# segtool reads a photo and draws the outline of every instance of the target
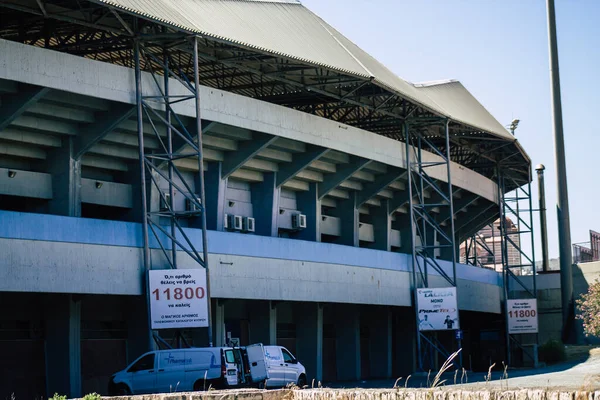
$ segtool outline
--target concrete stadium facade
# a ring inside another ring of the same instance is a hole
[[[202,119],[210,276],[215,345],[224,345],[228,334],[244,343],[285,344],[306,365],[309,380],[330,381],[405,376],[416,369],[416,337],[412,280],[411,231],[407,195],[407,144],[350,125],[204,85],[200,91]],[[0,315],[0,352],[12,368],[0,377],[1,396],[14,392],[30,397],[62,392],[75,396],[93,391],[105,393],[109,376],[149,348],[143,281],[145,272],[136,118],[136,93],[134,69],[7,40],[0,39],[0,296],[4,306]],[[502,277],[496,271],[458,264],[457,282],[465,364],[469,369],[487,368],[489,359],[503,354]],[[495,180],[456,162],[451,162],[456,244],[463,241],[498,216],[499,187]],[[223,228],[226,213],[255,218],[257,230],[252,234],[235,233]],[[156,240],[150,239],[152,269],[169,268]],[[195,106],[182,101],[173,110],[184,123],[194,122]],[[193,242],[201,243],[201,230],[196,218],[181,221]],[[196,329],[184,333],[195,346],[206,345],[206,330]],[[181,162],[184,179],[193,187],[198,164]],[[448,274],[453,268],[449,249],[435,255]],[[178,268],[200,268],[186,253],[178,252]],[[306,214],[307,228],[292,230],[292,214]],[[435,271],[430,271],[429,286],[447,286],[447,282]],[[449,179],[446,169],[431,170],[431,176],[442,183]],[[159,208],[160,196],[156,189],[148,190],[149,203]],[[150,74],[143,73],[145,95],[153,95]],[[171,93],[186,93],[180,81],[169,81]],[[457,348],[452,337],[439,337],[448,349]],[[174,208],[185,209],[184,197],[174,196]],[[146,147],[156,149],[159,144],[146,137]],[[438,155],[426,153],[426,161],[438,162]]]
[[[316,207],[308,198],[316,183],[325,182],[343,162],[356,155],[374,161],[342,184],[320,204],[332,205],[348,196],[344,188],[357,190],[390,167],[406,168],[402,143],[317,117],[209,88],[202,88],[204,115],[215,124],[206,143],[207,175],[219,174],[225,160],[241,146],[234,138],[250,140],[251,131],[274,136],[272,144],[225,179],[207,179],[207,192],[215,196],[216,212],[210,218],[209,246],[216,344],[223,344],[227,328],[247,338],[243,341],[277,343],[277,325],[297,326],[296,352],[314,378],[355,380],[364,377],[391,377],[394,371],[410,371],[414,366],[414,328],[393,333],[392,325],[413,326],[410,255],[400,252],[408,228],[399,221],[407,213],[396,212],[387,244],[375,232],[386,218],[363,206],[358,234],[361,247],[321,242],[318,233],[343,240],[340,218],[314,212],[303,235],[312,236],[313,241],[278,237],[277,230],[291,227],[291,213]],[[82,158],[81,175],[69,173],[69,143],[78,136],[76,122],[93,123],[95,118],[89,107],[110,108],[115,104],[133,104],[135,96],[130,69],[0,40],[0,86],[5,94],[18,93],[23,84],[47,89],[46,94],[2,132],[3,165],[0,171],[0,190],[8,210],[0,212],[0,245],[2,252],[0,289],[7,303],[27,304],[28,310],[14,309],[14,314],[37,316],[30,324],[46,323],[45,363],[37,367],[46,373],[49,391],[71,389],[82,373],[80,363],[86,364],[86,349],[80,349],[82,322],[93,318],[85,308],[103,308],[104,319],[126,322],[121,328],[124,339],[114,339],[112,345],[127,341],[125,357],[128,362],[146,346],[139,330],[145,318],[129,316],[144,312],[141,225],[135,222],[137,180],[115,182],[113,177],[121,174],[121,167],[138,155],[123,143],[134,137],[126,132],[129,121],[124,121],[111,138]],[[461,264],[458,271],[460,308],[466,312],[498,315],[501,310],[501,280],[496,272]],[[315,160],[312,167],[276,193],[279,205],[265,211],[257,201],[256,187],[263,191],[279,170],[275,158],[290,159],[314,142],[332,149],[330,156]],[[462,197],[477,196],[477,200],[458,214],[457,221],[468,221],[483,208],[495,204],[497,185],[489,179],[456,164],[452,178]],[[224,231],[218,221],[225,212],[255,217],[259,234],[249,235]],[[334,341],[338,340],[337,370],[331,372],[323,353],[332,338],[323,339],[323,326],[344,322]],[[361,324],[372,328],[369,375],[361,374]],[[405,186],[400,179],[380,197],[374,196],[367,204],[390,202]],[[80,184],[79,217],[68,208],[69,187]],[[107,381],[107,372],[83,382],[85,390],[105,391],[99,382]],[[154,246],[154,266],[160,268],[160,251]],[[183,254],[182,268],[198,266]],[[93,163],[98,156],[112,165],[104,167]],[[4,318],[22,318],[12,314],[11,308],[3,310]],[[55,360],[47,346],[61,348]],[[61,375],[55,378],[49,371],[61,365]],[[245,321],[247,333],[233,324]],[[97,220],[101,212],[114,217]],[[9,198],[18,198],[18,204],[9,204]],[[199,231],[189,227],[191,238]],[[54,333],[47,325],[56,322]],[[43,303],[53,304],[45,312]],[[11,179],[8,170],[17,172]],[[81,71],[74,80],[73,71]],[[33,166],[41,162],[46,168]]]

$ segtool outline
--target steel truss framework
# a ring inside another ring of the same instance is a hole
[[[465,262],[466,264],[484,268],[489,267],[485,264],[495,264],[496,261],[494,249],[495,239],[495,229],[493,223],[489,225],[492,235],[492,248],[490,248],[484,237],[481,235],[480,231],[475,233],[465,241]],[[491,263],[488,261],[489,257],[493,257],[493,262]],[[483,250],[480,253],[479,249]]]
[[[0,38],[16,41],[133,68],[135,59],[132,38],[148,35],[156,36],[157,30],[172,42],[167,50],[174,70],[174,64],[184,74],[191,77],[197,67],[202,84],[292,108],[350,125],[398,140],[403,140],[402,126],[407,118],[416,116],[440,119],[439,115],[389,90],[366,76],[357,76],[291,59],[265,51],[247,48],[225,40],[207,37],[198,39],[198,64],[193,63],[194,57],[184,39],[189,33],[145,19],[94,0],[0,0]],[[498,161],[513,158],[511,167],[526,176],[523,160],[527,158],[513,141],[497,137],[463,124],[451,123],[449,127],[450,137],[450,156],[452,160],[492,179]],[[150,46],[145,50],[161,59],[164,46]],[[431,138],[441,149],[446,145],[443,138]]]
[[[441,276],[451,287],[456,287],[456,247],[454,229],[453,189],[451,179],[450,136],[448,120],[426,121],[427,129],[422,124],[423,120],[416,119],[405,122],[406,157],[408,168],[409,211],[412,230],[411,244],[414,297],[416,318],[418,365],[420,371],[435,369],[436,357],[440,353],[446,360],[450,354],[439,340],[436,333],[426,333],[419,330],[419,316],[417,302],[417,288],[430,288],[429,272],[433,271]],[[430,176],[431,169],[443,167],[447,173],[447,183],[440,182]],[[450,272],[437,261],[442,252],[446,255],[450,254],[452,266]],[[438,161],[426,161],[424,156],[432,154],[438,156]],[[436,145],[440,137],[445,140],[445,146],[441,147]]]
[[[147,272],[153,268],[149,232],[158,245],[166,262],[161,259],[158,263],[160,269],[166,264],[173,269],[178,269],[177,251],[183,251],[206,271],[209,325],[208,330],[209,346],[212,346],[210,291],[207,250],[202,133],[198,69],[194,68],[191,78],[180,70],[173,67],[167,50],[174,42],[159,36],[146,35],[135,40],[134,49],[138,136],[142,202],[143,208],[144,264]],[[194,102],[196,113],[194,121],[187,126],[173,110],[174,105],[183,102]],[[194,186],[189,184],[177,166],[177,162],[184,159],[191,159],[198,163],[198,172],[195,176]],[[201,243],[194,243],[186,233],[181,223],[183,219],[194,220],[201,229]],[[160,151],[148,152],[144,145],[144,134],[150,134],[160,145]],[[194,57],[194,65],[197,65],[198,37],[188,37],[181,45],[188,45]],[[170,91],[170,79],[176,79],[190,93],[184,94],[172,95]],[[178,211],[172,206],[176,193],[182,195],[189,206],[185,211]],[[143,87],[142,70],[151,76],[151,87]],[[160,196],[160,202],[153,202],[148,194],[152,194],[153,188]],[[153,336],[158,346],[164,343],[155,332]],[[152,51],[161,46],[165,50],[161,56]],[[168,184],[168,191],[164,192],[160,179]],[[148,283],[146,287],[148,307],[150,303]],[[201,251],[197,250],[199,244],[203,247]],[[150,126],[150,133],[144,126]],[[148,182],[152,188],[146,187]]]
[[[531,185],[531,165],[529,169],[530,178],[523,182],[504,169],[499,168],[498,179],[500,211],[500,230],[505,302],[505,314],[507,314],[507,301],[514,298],[523,299],[537,299],[537,285],[535,259],[534,227]],[[506,340],[508,365],[512,367],[514,350],[519,349],[525,357],[530,358],[533,362],[537,362],[533,355],[524,348],[525,344],[530,344],[538,345],[538,334],[510,334],[508,327],[508,315],[506,315]],[[516,230],[509,230],[507,226],[509,220],[515,224]],[[526,241],[531,249],[530,255],[522,247]],[[508,188],[517,187],[512,191]]]

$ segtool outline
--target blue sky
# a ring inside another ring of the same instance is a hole
[[[460,80],[503,125],[508,125],[513,118],[521,119],[516,135],[535,164],[543,163],[546,167],[546,184],[550,257],[558,257],[558,241],[556,217],[556,185],[552,128],[546,9],[545,0],[302,0],[303,4],[376,58],[403,79],[414,82],[453,78]],[[600,163],[600,124],[592,119],[600,113],[600,86],[598,78],[600,67],[600,0],[556,0],[559,54],[571,222],[572,243],[589,241],[589,229],[600,231],[600,179],[596,176]],[[535,227],[539,244],[539,225],[536,217]],[[537,206],[537,187],[534,182],[535,202]],[[536,245],[537,260],[542,257]]]

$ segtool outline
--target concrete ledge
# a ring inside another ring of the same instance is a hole
[[[120,400],[214,400],[331,400],[335,399],[352,400],[500,400],[600,400],[600,391],[555,391],[542,389],[520,390],[462,390],[439,388],[437,389],[320,389],[296,390],[236,390],[201,392],[112,397],[111,399]]]

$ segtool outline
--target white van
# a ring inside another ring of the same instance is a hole
[[[149,352],[140,357],[123,370],[114,374],[109,382],[109,395],[143,394],[150,393],[163,393],[206,390],[210,387],[217,388],[230,388],[244,386],[258,385],[268,379],[264,353],[262,344],[248,346],[244,349],[225,347],[195,348],[160,350]]]
[[[276,387],[284,387],[290,384],[295,384],[301,388],[305,386],[307,382],[305,367],[285,348],[280,346],[264,346],[264,351],[268,374],[268,378],[265,385],[269,388]]]

